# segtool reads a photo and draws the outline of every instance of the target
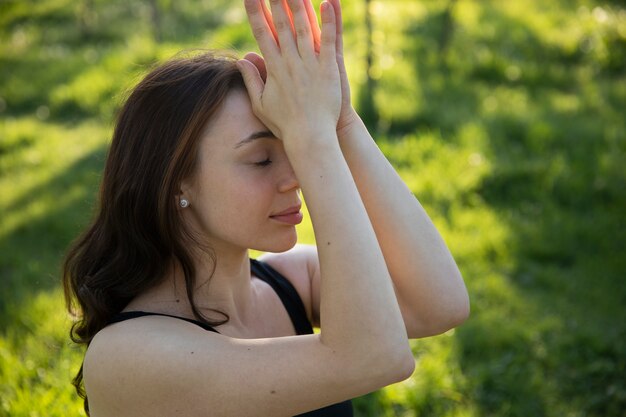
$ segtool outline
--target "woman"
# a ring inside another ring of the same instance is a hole
[[[245,0],[249,21],[264,58],[251,53],[240,61],[208,54],[171,61],[153,70],[133,91],[119,115],[101,186],[100,209],[93,224],[75,244],[66,259],[64,281],[69,307],[76,301],[83,315],[73,328],[73,339],[89,346],[75,385],[81,390],[83,380],[92,416],[233,416],[352,415],[350,399],[408,377],[415,367],[407,339],[438,334],[464,321],[468,314],[468,296],[455,262],[423,209],[378,149],[350,104],[350,93],[342,57],[341,16],[338,0],[325,1],[321,6],[321,31],[309,0],[272,1],[269,11],[261,0]],[[295,225],[301,221],[299,189],[306,195],[318,246],[296,245]],[[255,261],[248,258],[248,248],[269,252]],[[311,325],[320,326],[322,332],[313,335]]]

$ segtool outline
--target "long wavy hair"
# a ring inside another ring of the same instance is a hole
[[[96,334],[137,295],[161,282],[173,264],[178,264],[184,273],[186,293],[196,319],[214,326],[228,321],[227,314],[222,321],[210,321],[199,312],[194,300],[196,273],[188,247],[190,242],[200,243],[179,216],[177,199],[181,182],[194,174],[201,135],[205,127],[221,106],[230,91],[245,88],[234,57],[204,53],[175,58],[155,68],[133,89],[118,115],[101,183],[97,210],[93,221],[69,249],[63,267],[63,283],[67,309],[78,318],[69,332],[73,341],[87,346]],[[82,365],[72,383],[85,402],[85,410],[89,414],[88,403],[83,383]],[[212,256],[210,248],[199,246]]]

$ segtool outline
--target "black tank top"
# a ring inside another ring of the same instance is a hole
[[[297,334],[301,335],[313,333],[313,328],[307,317],[304,305],[300,297],[291,282],[268,264],[254,259],[250,259],[251,265],[251,270],[253,274],[267,283],[273,288],[281,300],[290,317]],[[301,414],[294,417],[353,417],[352,401],[348,400],[343,402],[331,405],[326,407]],[[111,324],[138,317],[155,315],[171,317],[183,320],[197,325],[208,331],[212,331],[218,333],[217,330],[210,326],[197,320],[176,316],[166,314],[140,311],[129,311],[120,313],[113,317],[108,323]]]

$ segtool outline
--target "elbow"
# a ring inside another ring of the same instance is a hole
[[[334,360],[338,360],[337,367],[341,374],[352,381],[350,385],[354,390],[353,396],[360,396],[398,382],[408,379],[413,373],[416,366],[415,361],[407,341],[404,349],[397,348],[393,349],[377,349],[370,346],[364,350],[361,345],[357,350],[353,349],[345,355],[333,349],[329,349]]]
[[[440,334],[459,326],[465,322],[469,318],[470,312],[470,302],[468,293],[465,285],[461,284],[457,290],[453,292],[447,300],[443,303],[444,307],[437,313],[438,320],[434,320],[439,328],[435,334]]]
[[[448,308],[447,308],[439,314],[439,319],[436,327],[438,328],[434,334],[440,334],[457,327],[464,323],[469,318],[470,312],[470,304],[467,292],[463,292],[465,293],[456,298],[457,299],[450,303]]]
[[[424,315],[420,315],[420,317],[414,316],[414,320],[411,321],[412,325],[407,325],[407,332],[410,339],[414,339],[438,335],[446,332],[461,325],[469,318],[470,312],[470,304],[467,292],[462,293],[453,300],[448,300],[443,307],[428,312]]]
[[[440,325],[439,323],[440,328],[437,334],[445,332],[461,325],[469,318],[470,312],[470,307],[469,298],[466,292],[463,297],[461,297],[447,309],[447,311],[441,314]]]
[[[414,373],[416,365],[415,359],[412,353],[409,348],[409,353],[402,355],[397,366],[395,377],[393,382],[399,382],[408,379]]]
[[[404,336],[393,341],[385,340],[388,342],[375,347],[371,345],[367,348],[363,349],[361,368],[367,370],[368,374],[367,380],[372,382],[377,380],[375,389],[407,379],[413,374],[416,364],[408,339]],[[353,352],[351,362],[355,363],[355,356]]]
[[[431,322],[419,327],[418,329],[409,332],[409,339],[415,339],[436,336],[447,332],[463,324],[468,317],[468,315],[463,315],[460,314],[456,315],[451,315],[441,318],[436,321]]]
[[[470,314],[470,304],[469,297],[466,290],[463,295],[455,302],[453,307],[448,313],[448,330],[458,326],[462,324],[469,318]]]
[[[381,369],[384,369],[384,376],[381,377],[384,379],[384,386],[402,381],[408,379],[413,373],[416,367],[415,360],[409,345],[406,343],[406,349],[396,349],[395,352],[386,354],[384,357],[381,357]]]
[[[388,346],[389,349],[383,357],[381,357],[383,365],[385,362],[389,370],[390,383],[395,383],[407,379],[413,374],[416,365],[412,350],[407,337],[403,336]]]

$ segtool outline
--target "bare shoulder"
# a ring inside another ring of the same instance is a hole
[[[202,332],[210,333],[190,323],[175,319],[161,316],[148,316],[125,321],[106,327],[95,336],[86,353],[83,365],[84,381],[92,416],[159,415],[168,409],[168,405],[158,402],[160,410],[153,409],[154,399],[165,392],[167,385],[179,378],[184,366],[180,366],[187,356],[195,355],[198,339],[203,339],[204,352],[215,347],[215,336],[207,335],[202,338]],[[193,381],[193,375],[187,375],[188,380]]]
[[[298,292],[305,305],[309,320],[316,326],[319,320],[319,263],[317,249],[315,245],[297,244],[291,249],[285,252],[279,253],[265,253],[257,259],[265,262],[275,269],[291,282]]]
[[[391,382],[380,378],[363,378],[364,364],[355,365],[353,356],[340,355],[320,342],[319,334],[262,339],[237,339],[211,332],[181,320],[159,316],[137,318],[112,325],[99,332],[93,340],[86,354],[84,365],[84,378],[92,417],[156,416],[200,416],[213,415],[236,416],[246,415],[265,416],[292,416],[363,394]]]

